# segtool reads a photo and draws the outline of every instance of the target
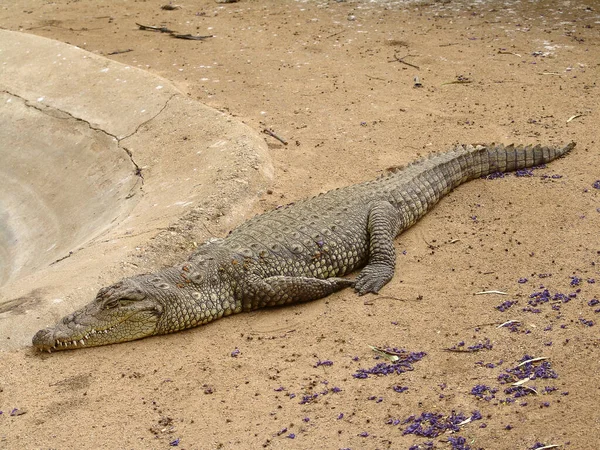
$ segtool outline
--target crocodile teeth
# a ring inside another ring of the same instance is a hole
[[[85,345],[85,342],[82,338],[79,342],[82,346]]]

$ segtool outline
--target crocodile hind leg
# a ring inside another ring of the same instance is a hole
[[[247,311],[269,306],[276,306],[300,302],[305,302],[322,298],[332,293],[354,285],[354,280],[336,277],[325,279],[321,279],[309,277],[279,276],[274,276],[263,278],[257,276],[250,279],[248,284],[245,289],[243,303],[243,309]]]
[[[369,245],[369,260],[367,264],[360,272],[356,280],[354,287],[359,295],[363,295],[367,293],[378,293],[380,289],[392,279],[394,273],[396,257],[394,243],[394,239],[400,231],[402,220],[398,210],[387,201],[376,202],[370,209],[368,221]]]

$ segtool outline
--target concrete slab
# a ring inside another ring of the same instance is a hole
[[[146,243],[162,229],[194,210],[197,218],[205,211],[217,209],[230,212],[232,218],[245,214],[272,176],[272,168],[264,140],[253,130],[222,113],[188,98],[168,81],[144,71],[115,62],[63,43],[36,36],[0,30],[0,177],[0,350],[26,346],[35,332],[89,301],[99,287],[98,278],[119,279],[121,263],[135,247]]]

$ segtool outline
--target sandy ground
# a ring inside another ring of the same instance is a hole
[[[379,296],[358,298],[350,289],[313,303],[235,316],[198,329],[119,345],[43,355],[28,348],[0,354],[0,448],[178,448],[191,449],[240,448],[418,448],[529,449],[551,444],[570,449],[596,449],[600,441],[599,326],[600,300],[600,190],[592,185],[599,179],[599,111],[600,10],[596,1],[468,2],[427,3],[245,0],[231,4],[182,0],[176,10],[161,9],[162,1],[83,0],[46,2],[17,0],[0,2],[0,27],[54,38],[166,77],[194,99],[228,112],[260,132],[266,125],[289,142],[287,146],[267,136],[276,175],[270,191],[256,206],[256,213],[332,188],[373,178],[396,166],[457,142],[579,143],[572,154],[528,176],[473,181],[446,197],[429,215],[397,240],[398,274]],[[229,231],[217,216],[206,228],[176,225],[124,259],[149,270],[183,259],[193,241]],[[401,374],[356,378],[357,371],[382,363],[368,346],[400,348],[427,354]],[[480,411],[456,433],[427,437],[404,432],[424,413],[438,414],[438,423],[475,412]],[[530,364],[538,368],[538,378],[510,388],[520,378],[513,368],[529,357],[549,358]],[[166,34],[139,30],[136,23],[214,37],[201,41],[175,39]],[[110,281],[132,273],[119,267]],[[507,301],[517,301],[504,311],[495,308]],[[474,293],[499,290],[509,295]],[[518,323],[498,328],[509,319]]]

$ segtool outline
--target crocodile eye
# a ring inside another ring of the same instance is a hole
[[[106,299],[103,305],[103,309],[112,309],[118,307],[124,307],[136,302],[138,302],[146,298],[146,296],[142,290],[138,288],[134,289],[130,289],[124,292],[119,295],[113,295],[112,298]]]
[[[114,299],[107,301],[103,306],[103,308],[107,310],[110,309],[117,308],[115,307],[120,306],[120,303],[118,299]]]

